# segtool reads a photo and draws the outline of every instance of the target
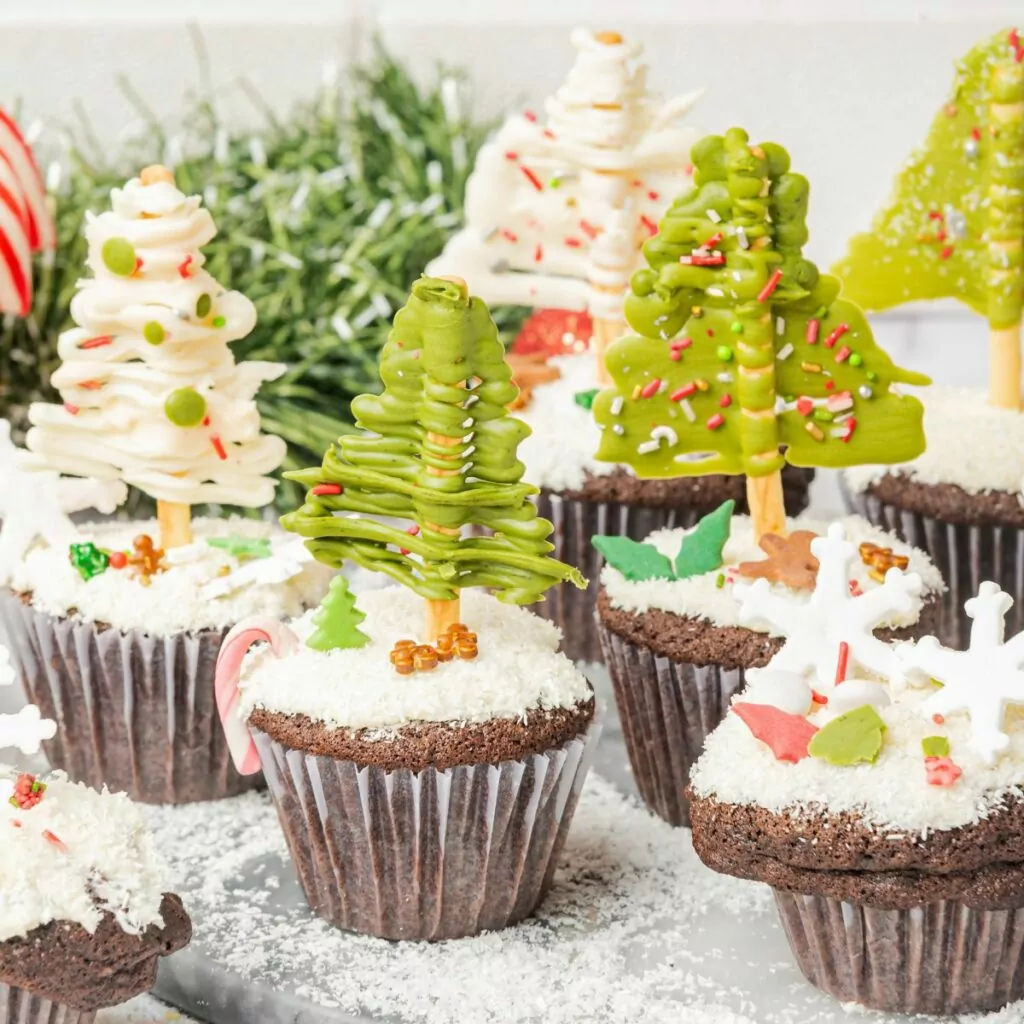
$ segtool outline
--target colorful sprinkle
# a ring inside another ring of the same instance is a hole
[[[720,361],[727,362],[731,361],[733,357],[733,350],[730,346],[724,345],[717,346],[716,353],[717,357]]]
[[[226,324],[226,318],[223,316],[218,316],[213,318],[212,323],[213,328],[223,328]]]
[[[175,425],[184,428],[194,427],[200,424],[206,414],[206,401],[195,389],[187,387],[175,390],[165,400],[164,409],[167,419]]]
[[[331,496],[343,494],[343,488],[340,484],[328,483],[324,483],[313,487],[310,492],[313,496]]]
[[[832,349],[842,336],[847,333],[850,329],[848,324],[843,323],[837,326],[828,336],[824,342],[825,347]]]
[[[848,642],[842,640],[839,644],[839,648],[836,674],[834,682],[838,685],[846,680],[848,668],[849,656],[850,651]]]
[[[543,184],[537,175],[528,167],[521,165],[520,169],[526,179],[538,192],[543,191]]]
[[[801,368],[804,372],[813,373],[821,373],[822,369],[821,365],[807,361],[801,361]]]
[[[691,382],[684,385],[672,393],[669,397],[671,401],[680,401],[693,395],[697,389],[697,385]]]
[[[190,275],[190,268],[193,262],[193,256],[189,253],[177,268],[180,276],[187,279]]]
[[[826,438],[823,432],[812,420],[805,423],[805,430],[817,441],[822,441]]]
[[[809,321],[806,334],[806,342],[810,345],[815,345],[818,341],[820,326],[820,321],[813,319]]]
[[[853,367],[858,367],[862,365],[863,361],[863,357],[858,353],[854,352],[849,355],[849,364]]]
[[[640,391],[640,397],[647,399],[652,397],[658,393],[662,383],[660,378],[655,378],[647,383]]]
[[[721,396],[719,400],[719,406],[723,408],[728,408],[732,403],[732,398],[731,394],[727,393]]]
[[[143,332],[143,336],[146,342],[154,346],[162,344],[166,337],[166,332],[162,325],[156,321],[149,321],[144,325]]]
[[[706,426],[708,430],[714,431],[721,427],[725,422],[724,417],[720,414],[715,414],[707,420]]]
[[[219,459],[225,462],[228,458],[227,453],[221,438],[214,433],[210,438],[211,443]]]
[[[840,364],[846,361],[851,356],[851,351],[848,346],[842,345],[835,356],[835,362]]]
[[[738,335],[743,333],[744,329],[743,324],[738,321],[734,321],[731,325],[730,329],[733,333]]]
[[[771,296],[779,285],[783,273],[781,269],[776,269],[769,278],[767,282],[757,296],[757,301],[762,302],[766,302]]]
[[[790,355],[792,355],[794,348],[791,343],[787,343],[777,352],[777,357],[780,361],[788,359]]]
[[[113,342],[114,338],[111,334],[104,336],[99,336],[88,339],[82,342],[78,347],[82,350],[90,350],[108,346]]]

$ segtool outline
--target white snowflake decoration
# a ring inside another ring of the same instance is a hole
[[[843,524],[831,524],[827,536],[814,539],[810,548],[820,563],[815,588],[808,602],[799,602],[772,590],[768,580],[760,579],[747,588],[736,588],[735,595],[741,606],[741,622],[753,626],[774,626],[787,640],[768,666],[774,670],[797,673],[814,678],[816,688],[834,681],[841,642],[849,646],[849,672],[857,668],[900,685],[902,681],[901,664],[892,647],[873,636],[873,629],[913,611],[923,583],[919,575],[890,568],[882,585],[854,598],[849,589],[849,571],[858,549],[846,539]]]
[[[943,686],[922,703],[920,711],[926,717],[963,710],[969,715],[972,733],[971,746],[985,762],[991,764],[1010,745],[1009,737],[1003,729],[1005,711],[1008,704],[1024,705],[1024,631],[1004,643],[1005,617],[1013,604],[1013,598],[993,582],[982,582],[977,596],[965,602],[965,611],[973,620],[968,651],[957,651],[943,647],[934,636],[923,637],[917,644],[901,644],[896,651],[908,671],[922,681],[937,680]]]
[[[48,719],[42,719],[38,708],[33,705],[27,705],[14,715],[0,715],[0,748],[9,747],[17,748],[24,754],[34,754],[38,752],[42,740],[52,738],[56,732],[56,723]],[[9,652],[4,646],[0,645],[0,687],[14,684],[16,674],[11,664]]]
[[[92,507],[105,515],[113,512],[127,497],[125,485],[118,481],[101,481],[85,478],[63,478],[53,471],[27,469],[24,464],[24,454],[10,439],[10,423],[0,420],[0,502],[0,584],[4,584],[37,539],[53,545],[72,543],[79,534],[67,514]]]
[[[288,581],[303,572],[304,568],[315,560],[307,548],[304,539],[288,539],[285,543],[275,544],[269,557],[246,562],[229,574],[215,579],[204,585],[200,591],[200,597],[204,600],[212,600],[226,596],[244,587],[257,586],[274,586]]]

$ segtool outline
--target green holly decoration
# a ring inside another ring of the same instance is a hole
[[[825,725],[811,738],[808,748],[810,755],[838,766],[848,766],[864,762],[873,763],[881,752],[886,725],[873,706],[865,705],[837,717]]]
[[[236,535],[230,535],[226,537],[207,538],[206,542],[209,546],[223,551],[240,560],[251,559],[261,559],[270,557],[272,550],[271,541],[266,538],[253,538]]]
[[[643,251],[650,268],[635,273],[624,312],[638,335],[619,339],[608,349],[606,363],[615,385],[596,397],[593,412],[602,431],[598,459],[630,465],[643,477],[672,477],[721,473],[766,476],[777,473],[784,461],[805,467],[904,462],[923,452],[922,406],[892,389],[894,383],[924,384],[927,377],[898,368],[876,344],[861,310],[838,296],[839,284],[802,255],[810,184],[791,170],[788,153],[775,143],[750,146],[746,132],[735,127],[724,136],[710,136],[693,146],[695,188],[675,201]],[[818,407],[835,415],[822,427],[812,416]]]
[[[307,647],[322,652],[328,652],[333,650],[361,648],[370,642],[370,638],[357,627],[365,620],[365,614],[358,609],[354,595],[350,591],[347,579],[341,573],[333,578],[327,593],[313,617],[312,622],[316,629],[306,642]]]
[[[719,508],[705,516],[697,523],[694,529],[685,535],[674,565],[676,579],[683,579],[708,573],[718,569],[723,565],[722,553],[731,531],[731,523],[735,502],[730,499],[723,503]]]
[[[101,252],[101,257],[104,264],[112,273],[121,276],[130,276],[134,273],[137,262],[135,249],[128,240],[120,237],[115,237],[107,240],[103,245]]]
[[[948,757],[950,753],[950,745],[947,737],[935,735],[923,738],[921,742],[923,753],[925,757]]]
[[[169,421],[179,427],[187,428],[199,425],[206,415],[206,401],[195,389],[187,387],[173,391],[165,401],[165,413]]]
[[[498,333],[486,305],[455,281],[424,276],[413,285],[411,298],[397,316],[379,362],[384,393],[357,397],[351,405],[360,432],[342,436],[325,456],[321,467],[285,474],[308,488],[305,504],[282,518],[284,527],[309,539],[308,547],[318,560],[338,568],[348,559],[370,570],[386,573],[430,601],[455,601],[462,587],[487,587],[502,601],[521,604],[536,602],[551,585],[565,581],[584,588],[587,582],[577,570],[550,558],[552,524],[539,517],[532,499],[538,489],[521,481],[524,469],[515,452],[530,429],[507,411],[517,393]],[[412,520],[420,529],[411,534],[388,520]],[[358,512],[356,517],[339,517],[336,512]],[[480,527],[485,535],[468,534],[472,527]]]
[[[88,581],[107,570],[110,560],[108,553],[100,549],[92,542],[72,543],[69,548],[69,559],[71,563],[85,581]]]
[[[641,582],[653,579],[662,579],[671,580],[675,578],[672,562],[651,544],[634,541],[630,537],[610,535],[605,536],[597,535],[592,538],[592,544],[600,553],[606,562],[615,569],[629,582]]]

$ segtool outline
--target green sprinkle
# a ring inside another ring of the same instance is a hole
[[[201,423],[206,413],[206,401],[199,393],[192,388],[187,387],[176,390],[169,395],[165,402],[165,414],[170,422],[180,427],[193,427]]]
[[[815,420],[822,422],[830,422],[834,420],[834,414],[826,408],[817,405],[814,410],[812,415]]]
[[[720,361],[727,362],[731,361],[733,357],[733,350],[730,346],[724,345],[717,346],[716,352],[717,356]]]
[[[223,328],[226,324],[226,318],[222,316],[216,316],[212,321],[212,325],[216,328]]]
[[[743,324],[738,321],[734,321],[731,325],[731,332],[738,335],[743,333],[744,329]]]
[[[156,321],[151,321],[146,323],[143,329],[143,335],[145,340],[150,344],[155,346],[162,344],[166,337],[166,333],[162,325]]]
[[[556,177],[552,177],[549,182],[549,187],[556,189],[560,187],[562,183],[561,179]]]
[[[127,239],[116,237],[107,240],[103,245],[101,252],[101,257],[105,266],[113,273],[120,276],[129,276],[135,271],[136,263],[136,254],[133,246]]]
[[[867,371],[866,376],[869,381],[877,381],[877,374],[872,371]]]
[[[197,299],[195,310],[198,317],[202,319],[209,315],[212,307],[212,299],[209,294],[204,293]]]
[[[725,574],[719,573],[716,578],[716,587],[723,590],[725,582]]]
[[[921,742],[923,752],[925,757],[949,757],[950,749],[948,737],[935,735],[923,738]]]
[[[849,356],[848,361],[850,365],[854,367],[858,367],[862,365],[863,359],[861,355],[855,352]]]
[[[812,319],[817,319],[819,320],[827,315],[828,310],[826,306],[821,306],[813,313]]]

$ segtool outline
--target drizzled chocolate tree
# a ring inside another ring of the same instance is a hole
[[[923,146],[913,154],[897,178],[893,197],[877,216],[871,231],[853,237],[846,257],[835,268],[850,296],[869,310],[881,310],[912,301],[953,296],[989,320],[990,329],[989,403],[1017,410],[1021,403],[1021,324],[1024,295],[1024,51],[1017,30],[1004,30],[972,49],[959,64],[952,94],[935,118]]]
[[[308,546],[318,560],[338,568],[348,559],[370,570],[384,572],[428,599],[428,638],[436,638],[459,619],[459,591],[466,587],[488,587],[503,601],[527,605],[541,598],[546,589],[562,580],[586,586],[578,571],[549,558],[551,523],[539,518],[531,498],[538,490],[521,480],[524,468],[515,453],[530,429],[506,410],[517,394],[497,331],[483,300],[471,298],[462,280],[424,277],[415,283],[408,304],[398,313],[380,361],[383,394],[359,396],[352,407],[360,433],[343,436],[326,454],[321,467],[287,474],[309,488],[304,506],[282,518],[285,527],[309,539]],[[376,517],[412,521],[409,529],[379,521]],[[488,536],[466,535],[470,527],[484,528]]]
[[[861,310],[838,296],[839,284],[802,255],[810,184],[791,170],[788,152],[774,143],[750,146],[746,132],[735,127],[723,136],[710,136],[694,145],[695,187],[673,203],[644,252],[649,268],[635,273],[625,309],[628,323],[640,334],[621,339],[608,349],[607,365],[615,386],[596,397],[593,412],[603,431],[598,459],[632,465],[643,478],[745,472],[756,535],[784,532],[785,516],[780,471],[785,460],[795,465],[839,467],[869,462],[897,463],[917,457],[924,448],[921,404],[892,388],[896,382],[926,384],[925,376],[898,368],[876,344]]]

